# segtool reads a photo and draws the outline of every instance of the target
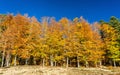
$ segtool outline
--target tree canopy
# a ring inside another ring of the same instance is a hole
[[[111,65],[116,66],[120,66],[120,35],[119,37],[120,31],[120,20],[115,17],[111,17],[109,22],[100,21],[100,23],[97,23],[91,24],[81,17],[79,18],[74,18],[72,21],[66,18],[62,18],[61,20],[57,21],[53,18],[45,17],[42,18],[42,21],[38,21],[35,17],[32,17],[24,16],[20,14],[15,15],[15,16],[9,14],[7,15],[0,15],[0,61],[1,67],[7,66],[26,65],[31,65],[52,66],[65,66],[67,67],[72,66],[76,67],[85,66],[87,67],[92,66]]]

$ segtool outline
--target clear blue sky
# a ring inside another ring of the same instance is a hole
[[[12,13],[16,14],[17,13],[22,13],[20,14],[28,13],[30,17],[31,16],[35,16],[39,19],[44,16],[46,16],[55,17],[57,21],[63,17],[67,17],[67,18],[72,20],[73,18],[82,16],[87,20],[90,22],[98,21],[102,19],[106,20],[107,21],[109,20],[110,16],[115,16],[119,18],[120,16],[120,0],[0,0],[0,14]]]

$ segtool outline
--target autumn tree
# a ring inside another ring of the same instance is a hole
[[[109,63],[110,61],[112,65],[112,61],[115,67],[116,66],[116,62],[119,58],[119,44],[117,40],[117,35],[119,34],[117,34],[115,29],[112,27],[106,24],[103,24],[101,27],[102,33],[102,35],[103,33],[102,38],[104,42],[105,43],[104,48],[106,51],[106,55],[105,56],[107,61],[108,59]]]
[[[79,67],[84,66],[88,67],[91,66],[96,66],[96,67],[100,66],[104,63],[108,63],[112,65],[116,66],[119,64],[120,58],[120,50],[119,33],[120,35],[119,26],[119,21],[120,20],[115,17],[111,17],[110,22],[106,22],[102,21],[101,23],[96,23],[92,24],[88,23],[85,19],[81,17],[79,18],[74,18],[73,21],[70,20],[66,18],[63,18],[58,21],[57,22],[54,18],[44,17],[43,17],[41,21],[39,21],[34,17],[28,17],[28,15],[24,15],[18,14],[14,16],[14,15],[9,14],[7,15],[0,15],[0,49],[1,67],[5,66],[8,67],[11,65],[17,66],[15,65],[32,65],[32,64],[36,65],[38,64],[43,66],[64,66],[68,67],[70,66],[75,67],[75,66]]]

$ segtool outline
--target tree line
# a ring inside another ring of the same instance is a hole
[[[120,66],[120,21],[116,17],[112,17],[110,18],[110,22],[106,22],[103,20],[97,23],[91,24],[81,17],[79,18],[75,18],[72,20],[66,19],[68,18],[63,18],[58,21],[57,21],[53,18],[45,17],[41,18],[41,21],[39,21],[34,17],[30,17],[26,15],[17,14],[16,16],[9,14],[5,15],[1,14],[0,17],[0,63],[1,67],[6,67],[20,65],[33,65],[50,66],[54,66],[75,67],[79,67],[83,66],[88,67],[99,67],[103,65],[108,66],[108,65],[115,66]]]

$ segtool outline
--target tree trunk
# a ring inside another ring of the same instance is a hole
[[[67,60],[66,65],[67,68],[69,64],[69,58],[67,56],[66,62]]]
[[[16,66],[17,56],[18,55],[15,55],[14,60],[14,66]]]
[[[77,67],[79,68],[80,67],[79,60],[77,62]]]
[[[33,60],[34,65],[36,65],[36,61],[34,57]]]
[[[79,68],[80,67],[79,58],[77,55],[77,67]]]
[[[52,68],[53,65],[53,55],[50,55],[50,64]]]
[[[99,63],[100,68],[102,68],[102,60],[100,60]]]
[[[86,60],[85,63],[86,67],[88,67],[88,62]]]
[[[2,60],[1,67],[5,66],[4,65],[5,54],[5,50],[3,50],[2,56]]]
[[[6,63],[5,61],[6,67],[9,67],[10,63],[9,64],[10,58],[10,52],[7,52],[6,59]]]
[[[72,67],[72,63],[69,59],[69,67]]]
[[[57,66],[57,62],[55,60],[55,66]]]
[[[4,65],[5,55],[6,44],[6,40],[3,48],[2,59],[1,67],[5,66]]]
[[[114,67],[116,67],[116,63],[114,59],[113,61]]]
[[[28,58],[26,58],[25,63],[25,65],[28,65]]]
[[[98,66],[98,62],[96,60],[95,63],[96,69]]]
[[[110,65],[112,66],[113,64],[112,65],[112,60],[109,60]]]
[[[43,57],[42,64],[43,68],[45,65],[45,59]]]

